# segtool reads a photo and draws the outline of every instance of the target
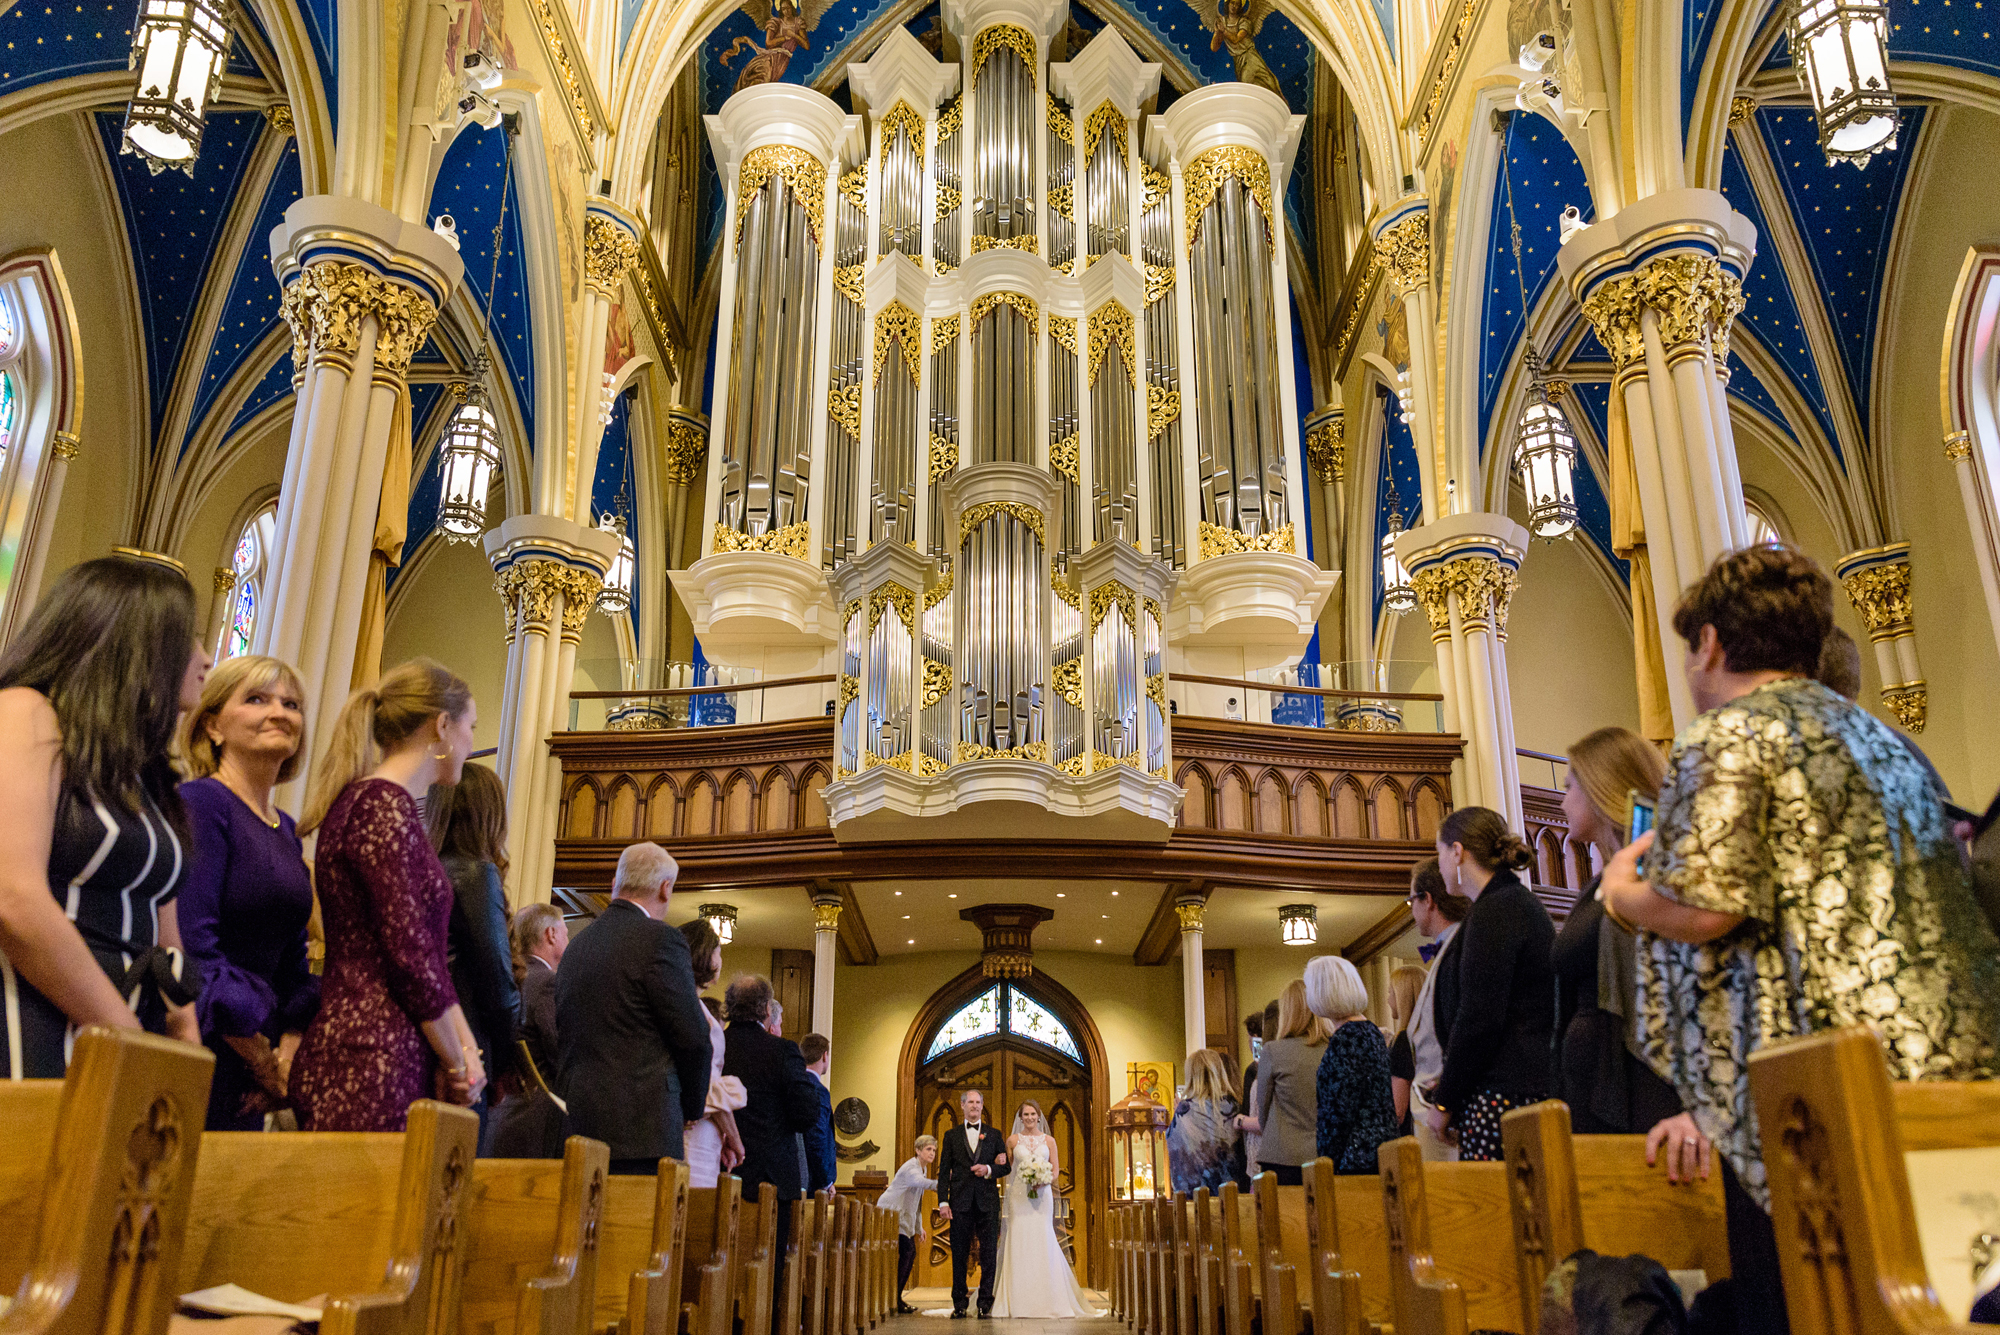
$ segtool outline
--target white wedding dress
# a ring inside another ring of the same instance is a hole
[[[1035,1199],[1030,1199],[1020,1173],[1032,1161],[1051,1164],[1053,1141],[1048,1137],[1022,1137],[1016,1141],[1005,1186],[1001,1223],[1000,1260],[994,1284],[994,1318],[1097,1318],[1104,1313],[1088,1304],[1058,1241],[1054,1225],[1057,1195],[1053,1182],[1040,1188]]]

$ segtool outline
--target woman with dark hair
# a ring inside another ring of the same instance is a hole
[[[294,822],[271,799],[276,786],[293,778],[305,753],[305,700],[293,669],[276,658],[247,654],[229,658],[209,674],[198,705],[182,720],[179,749],[190,780],[179,786],[193,830],[188,875],[177,902],[187,955],[204,977],[197,1010],[205,1040],[217,1056],[206,1121],[210,1130],[261,1130],[267,1114],[286,1106],[290,1064],[320,1001],[320,980],[309,970],[308,931],[313,908],[312,884]]]
[[[1456,1161],[1458,1147],[1433,1129],[1429,1100],[1442,1073],[1444,1061],[1438,995],[1442,980],[1449,976],[1455,989],[1460,929],[1473,901],[1449,893],[1435,856],[1424,859],[1412,869],[1408,902],[1414,924],[1427,943],[1419,947],[1419,954],[1429,965],[1406,1025],[1410,1048],[1409,1123],[1427,1161]]]
[[[690,1187],[713,1187],[722,1172],[733,1170],[743,1159],[743,1150],[733,1113],[744,1106],[745,1092],[741,1079],[721,1073],[726,1053],[726,1036],[717,1005],[705,996],[703,1000],[711,1041],[711,1072],[703,1118],[686,1126],[683,1151],[690,1170]],[[698,916],[679,927],[689,948],[696,992],[711,987],[720,976],[722,965],[722,944],[710,921]]]
[[[73,566],[54,583],[0,659],[0,868],[0,990],[7,1022],[0,1026],[0,1068],[10,1078],[62,1078],[73,1033],[87,1025],[152,1029],[195,1044],[201,1041],[192,1005],[199,981],[179,970],[180,936],[174,900],[185,868],[188,829],[169,752],[178,714],[197,705],[210,658],[196,639],[193,590],[178,569],[163,558],[116,555]]]
[[[1686,677],[1698,715],[1681,734],[1669,758],[1655,829],[1613,857],[1601,881],[1607,916],[1638,931],[1638,1022],[1646,1061],[1672,1083],[1687,1110],[1656,1125],[1647,1138],[1649,1159],[1667,1147],[1669,1179],[1708,1174],[1710,1142],[1721,1153],[1738,1329],[1781,1332],[1787,1327],[1758,1123],[1752,1115],[1748,1061],[1760,1048],[1802,1034],[1866,1023],[1877,1033],[1895,1080],[1976,1080],[2000,1076],[2000,944],[1976,904],[1946,821],[1942,789],[1889,727],[1814,679],[1833,614],[1832,582],[1813,561],[1788,547],[1759,547],[1725,555],[1682,597],[1672,624],[1687,646]]]
[[[1553,1022],[1554,986],[1550,957],[1555,930],[1545,908],[1514,872],[1531,865],[1530,849],[1497,812],[1477,806],[1454,810],[1442,823],[1436,841],[1439,870],[1452,894],[1473,901],[1459,933],[1441,963],[1434,1011],[1444,1064],[1425,1116],[1437,1135],[1456,1129],[1461,1161],[1501,1159],[1500,1118],[1506,1111],[1547,1097],[1550,1089],[1549,1056]]]
[[[478,1048],[451,981],[445,948],[453,890],[417,812],[416,798],[438,782],[456,783],[472,746],[477,707],[465,682],[434,661],[417,658],[384,674],[376,686],[354,691],[333,726],[331,743],[315,769],[300,830],[319,832],[314,861],[327,945],[321,1007],[294,1060],[290,1091],[304,1130],[402,1131],[411,1102],[432,1096],[470,1107],[486,1083]]]
[[[447,940],[447,955],[453,986],[479,1049],[489,1083],[504,1079],[514,1068],[513,1040],[520,1018],[520,997],[514,973],[503,878],[507,869],[505,787],[493,771],[480,765],[466,765],[457,784],[433,784],[424,803],[428,833],[454,890]],[[489,1100],[483,1095],[472,1105],[481,1118],[483,1146],[488,1125]]]

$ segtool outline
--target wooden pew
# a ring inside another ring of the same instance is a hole
[[[1720,1174],[1678,1186],[1667,1183],[1664,1163],[1650,1167],[1645,1163],[1644,1136],[1604,1135],[1572,1136],[1568,1106],[1553,1100],[1505,1113],[1502,1120],[1518,1290],[1523,1308],[1523,1330],[1533,1335],[1539,1330],[1539,1294],[1549,1272],[1575,1251],[1587,1247],[1605,1256],[1648,1255],[1670,1271],[1704,1270],[1711,1282],[1729,1277],[1729,1261]]]
[[[1439,1236],[1454,1236],[1467,1221],[1464,1208],[1433,1213],[1429,1192],[1431,1185],[1417,1140],[1408,1137],[1381,1144],[1378,1155],[1390,1260],[1395,1332],[1399,1335],[1463,1335],[1468,1330],[1469,1294],[1462,1285],[1465,1272],[1454,1264],[1449,1281],[1440,1270]],[[1470,1212],[1475,1221],[1483,1210],[1488,1226],[1496,1231],[1505,1208],[1504,1169],[1497,1163],[1440,1164],[1433,1167],[1464,1170],[1466,1195],[1477,1195],[1481,1203]],[[1482,1326],[1503,1325],[1519,1315],[1490,1298],[1493,1283],[1481,1285]],[[1495,1272],[1489,1261],[1481,1278]],[[1488,1255],[1502,1251],[1489,1243]],[[1497,1308],[1493,1321],[1485,1318]]]
[[[1301,1335],[1305,1324],[1301,1311],[1297,1268],[1288,1261],[1285,1234],[1284,1206],[1275,1174],[1267,1171],[1254,1176],[1252,1182],[1256,1227],[1256,1263],[1259,1274],[1259,1314],[1261,1335]],[[1303,1252],[1303,1218],[1298,1221],[1300,1235],[1294,1256]]]
[[[1794,1335],[1892,1335],[1990,1332],[1995,1328],[1958,1323],[1940,1306],[1923,1254],[1904,1156],[1906,1152],[2000,1146],[2000,1082],[1892,1084],[1877,1037],[1858,1027],[1809,1036],[1763,1049],[1750,1058],[1750,1080],[1762,1137],[1789,1318]]]
[[[465,1264],[459,1325],[460,1335],[590,1335],[595,1323],[600,1236],[605,1208],[609,1160],[608,1147],[602,1142],[571,1136],[563,1160],[478,1160],[474,1165],[466,1222]]]
[[[208,1050],[137,1032],[90,1027],[78,1034],[65,1081],[0,1082],[0,1124],[8,1128],[5,1178],[0,1180],[0,1218],[7,1220],[9,1279],[22,1278],[17,1299],[0,1324],[19,1335],[165,1335],[179,1289],[174,1287],[198,1164],[213,1062]]]
[[[810,1218],[810,1231],[805,1259],[805,1287],[802,1299],[801,1335],[828,1335],[832,1306],[831,1299],[835,1252],[833,1234],[837,1218],[836,1192],[828,1187],[799,1206],[799,1213]]]
[[[762,1335],[771,1330],[777,1242],[777,1188],[769,1182],[759,1185],[756,1200],[743,1202],[740,1206],[734,1288],[737,1318],[743,1335]]]
[[[1221,1252],[1220,1202],[1203,1187],[1197,1189],[1189,1204],[1194,1266],[1195,1306],[1194,1319],[1181,1335],[1225,1335],[1227,1324],[1227,1296]]]
[[[779,1250],[777,1289],[775,1300],[777,1329],[781,1335],[805,1335],[801,1324],[805,1314],[810,1254],[817,1206],[816,1199],[808,1198],[793,1204],[786,1233]]]
[[[614,1200],[628,1183],[643,1183],[654,1192],[646,1260],[631,1272],[627,1281],[625,1308],[614,1318],[618,1335],[679,1335],[682,1298],[682,1279],[688,1214],[689,1176],[686,1164],[663,1159],[656,1179],[612,1179],[610,1186]],[[616,1289],[614,1284],[600,1285],[599,1328],[607,1324],[602,1300]]]
[[[1358,1225],[1372,1203],[1379,1212],[1380,1190],[1368,1178],[1348,1179],[1372,1188],[1374,1195],[1343,1212],[1339,1198],[1341,1180],[1331,1159],[1320,1158],[1305,1166],[1303,1194],[1306,1231],[1307,1273],[1298,1286],[1308,1297],[1314,1335],[1369,1335],[1372,1325],[1366,1313],[1363,1294],[1364,1280],[1359,1270],[1351,1267],[1343,1250],[1341,1225],[1351,1218]],[[1386,1309],[1386,1269],[1378,1276]]]
[[[732,1175],[722,1175],[716,1188],[689,1189],[682,1272],[681,1299],[684,1319],[679,1328],[683,1335],[733,1335],[735,1284],[741,1205],[741,1182]]]

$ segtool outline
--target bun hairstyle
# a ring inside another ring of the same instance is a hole
[[[1457,809],[1448,815],[1439,828],[1437,843],[1441,846],[1460,845],[1467,857],[1486,871],[1517,870],[1528,868],[1532,862],[1531,850],[1522,838],[1512,832],[1501,815],[1490,809],[1475,806]]]
[[[1819,666],[1823,642],[1833,625],[1832,581],[1816,562],[1790,546],[1767,545],[1742,549],[1718,558],[1697,583],[1684,591],[1673,617],[1673,628],[1693,652],[1698,647],[1703,626],[1713,626],[1729,672],[1783,671],[1813,677]]]
[[[335,721],[327,751],[316,765],[298,830],[302,837],[317,829],[343,790],[378,764],[382,756],[395,750],[441,715],[461,718],[473,700],[468,684],[434,660],[417,657],[385,673],[375,687],[354,690]]]
[[[1667,767],[1658,749],[1633,732],[1620,727],[1608,727],[1594,731],[1570,746],[1569,766],[1597,813],[1617,829],[1621,842],[1628,837],[1631,813],[1631,793],[1635,790],[1645,793],[1656,793],[1666,778]]]

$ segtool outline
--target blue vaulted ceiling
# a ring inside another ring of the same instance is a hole
[[[1398,513],[1405,530],[1421,524],[1421,502],[1422,490],[1419,458],[1410,428],[1401,421],[1398,403],[1394,396],[1382,391],[1385,396],[1381,404],[1383,431],[1378,457],[1373,551],[1379,551],[1382,540],[1388,534],[1390,514]],[[1372,560],[1372,616],[1379,621],[1384,593],[1380,559]],[[1396,504],[1392,507],[1389,497],[1393,480]]]
[[[1606,487],[1585,458],[1580,455],[1573,479],[1580,528],[1585,536],[1596,545],[1622,577],[1629,582],[1629,563],[1617,557],[1613,551],[1609,501]],[[1611,387],[1608,381],[1588,381],[1572,384],[1568,405],[1575,409],[1582,420],[1578,425],[1586,427],[1600,443],[1608,444],[1609,399]]]
[[[461,132],[449,147],[430,198],[433,216],[449,212],[457,224],[466,295],[483,311],[487,306],[489,285],[496,288],[491,307],[491,340],[510,379],[530,447],[534,440],[534,363],[528,292],[518,202],[508,184],[508,149],[505,131],[469,128]],[[501,222],[504,198],[505,211],[496,284],[494,261],[494,227]]]
[[[131,26],[137,7],[129,0],[85,0],[64,4],[51,0],[25,0],[0,16],[0,94],[11,94],[17,90],[58,79],[127,68],[131,49]]]

